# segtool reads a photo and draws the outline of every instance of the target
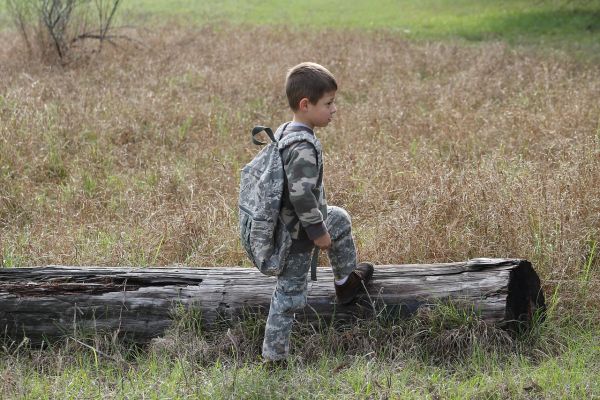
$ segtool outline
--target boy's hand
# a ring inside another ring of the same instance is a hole
[[[330,249],[332,244],[331,239],[331,238],[328,232],[325,233],[325,234],[321,236],[314,240],[314,244],[322,250],[326,250]]]

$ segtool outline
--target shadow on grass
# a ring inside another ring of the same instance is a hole
[[[505,39],[512,41],[519,39],[532,39],[548,37],[556,39],[582,39],[594,37],[600,37],[600,5],[597,10],[572,9],[568,10],[529,11],[489,17],[484,19],[481,24],[470,29],[466,28],[458,28],[456,34],[469,40],[477,41],[491,39]]]
[[[423,307],[410,317],[390,318],[384,317],[354,321],[350,323],[329,323],[323,320],[296,322],[291,337],[291,358],[297,362],[308,365],[317,364],[325,358],[348,359],[366,357],[393,364],[415,358],[428,365],[445,366],[452,369],[462,366],[476,354],[482,354],[500,360],[508,359],[513,356],[522,356],[534,361],[542,356],[551,357],[564,348],[563,332],[555,327],[553,322],[538,321],[532,328],[518,334],[510,332],[484,321],[474,312],[448,304],[439,304],[434,307]],[[226,321],[216,329],[204,330],[196,324],[177,324],[163,337],[154,339],[149,347],[150,353],[159,353],[169,357],[183,356],[203,366],[210,366],[217,362],[240,365],[261,362],[261,347],[264,334],[265,314],[249,311],[239,318]],[[184,320],[190,320],[183,313]]]

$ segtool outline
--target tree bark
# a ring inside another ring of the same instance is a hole
[[[34,342],[87,333],[118,333],[131,340],[142,342],[161,335],[172,325],[174,307],[181,306],[198,311],[203,325],[208,327],[222,320],[242,316],[246,309],[267,311],[275,284],[275,278],[265,276],[253,268],[115,268],[49,266],[0,270],[0,327],[6,337],[18,340],[25,335]],[[329,268],[319,268],[319,282],[309,282],[308,305],[296,318],[308,320],[343,321],[372,317],[374,313],[404,317],[414,313],[418,308],[449,300],[470,307],[485,320],[505,327],[528,326],[538,311],[546,309],[538,276],[528,261],[517,259],[476,259],[465,262],[412,265],[378,265],[365,293],[351,306],[336,305],[332,274]]]

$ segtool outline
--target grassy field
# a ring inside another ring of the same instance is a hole
[[[269,398],[314,399],[346,398],[351,399],[578,399],[597,398],[600,388],[598,377],[598,338],[573,327],[560,331],[568,336],[560,340],[561,349],[551,348],[558,342],[538,343],[556,338],[547,333],[535,340],[536,344],[526,341],[520,344],[521,348],[501,348],[491,349],[480,340],[463,356],[447,362],[434,362],[422,351],[408,350],[397,343],[413,341],[413,346],[423,345],[414,335],[404,338],[396,333],[394,346],[382,344],[389,341],[390,332],[379,327],[373,336],[373,329],[362,328],[353,330],[357,337],[374,336],[380,341],[368,350],[358,343],[352,352],[333,346],[332,333],[312,334],[294,341],[295,346],[305,350],[295,352],[288,368],[271,371],[261,366],[255,355],[236,356],[231,342],[206,341],[200,334],[193,338],[177,336],[143,351],[106,348],[96,342],[96,348],[102,349],[104,356],[71,341],[59,349],[42,351],[17,352],[2,357],[2,392],[6,397],[67,399],[72,398],[194,398],[203,399],[224,398],[265,399]],[[258,349],[260,337],[245,337],[239,344]],[[320,344],[326,344],[318,353],[310,355]],[[218,358],[205,355],[219,353]]]
[[[559,44],[565,47],[586,49],[590,46],[597,51],[600,34],[600,0],[509,0],[500,2],[485,0],[460,0],[456,1],[438,0],[382,0],[374,1],[360,0],[346,1],[336,0],[324,2],[316,0],[298,1],[251,1],[229,0],[220,1],[186,0],[161,1],[147,0],[127,0],[122,2],[119,15],[121,24],[167,25],[176,21],[181,24],[218,26],[224,24],[274,26],[286,26],[298,29],[318,29],[329,28],[371,30],[384,29],[412,39],[437,39],[462,38],[470,41],[501,40],[513,43],[541,43],[546,46]],[[3,0],[0,4],[0,26],[8,27],[10,23]]]
[[[238,241],[236,211],[239,169],[256,151],[249,141],[249,129],[256,124],[276,126],[290,117],[282,89],[286,69],[299,62],[312,59],[325,65],[339,78],[338,112],[332,125],[317,132],[324,146],[329,203],[345,207],[352,216],[360,258],[382,264],[458,261],[477,256],[529,258],[541,277],[551,308],[549,320],[524,337],[504,338],[500,332],[472,320],[442,321],[435,314],[392,326],[366,321],[341,332],[297,327],[291,368],[268,372],[259,363],[262,320],[231,326],[230,335],[179,328],[149,348],[140,349],[99,337],[86,341],[96,351],[72,341],[43,350],[6,341],[0,352],[0,398],[335,398],[600,398],[599,272],[600,212],[600,69],[593,53],[599,37],[597,2],[452,2],[380,2],[376,8],[357,2],[317,5],[308,12],[298,3],[177,2],[125,1],[121,16],[145,27],[132,34],[145,45],[127,41],[88,60],[81,59],[63,67],[32,60],[20,50],[16,33],[7,28],[0,32],[0,250],[2,268],[48,264],[161,266],[179,263],[194,266],[249,265]],[[292,27],[278,22],[293,19]]]
[[[269,26],[284,25],[300,30],[326,28],[372,30],[383,29],[390,30],[410,39],[437,39],[460,38],[468,41],[501,40],[514,44],[541,44],[545,46],[578,49],[583,53],[600,53],[600,1],[561,0],[531,1],[523,0],[493,1],[461,0],[457,1],[437,0],[386,0],[374,1],[360,0],[348,1],[336,0],[324,2],[316,0],[300,1],[282,1],[278,0],[242,2],[235,0],[218,1],[180,0],[161,2],[145,0],[131,0],[124,4],[124,14],[129,19],[149,20],[154,23],[165,24],[173,18],[195,24],[244,24]]]
[[[417,35],[445,37],[451,34],[470,38],[528,36],[544,34],[551,35],[576,35],[581,40],[584,33],[597,34],[599,28],[599,1],[536,1],[512,0],[500,2],[488,1],[461,0],[451,2],[443,0],[366,1],[362,0],[346,1],[336,0],[325,2],[315,0],[301,1],[285,1],[275,0],[259,2],[242,2],[238,0],[215,1],[181,0],[166,2],[143,0],[131,0],[123,4],[123,12],[127,15],[166,19],[170,17],[183,18],[190,22],[202,23],[213,22],[231,22],[245,24],[274,25],[288,25],[313,28],[326,27],[351,28],[387,28]]]

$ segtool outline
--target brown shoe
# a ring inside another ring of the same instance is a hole
[[[353,302],[356,296],[363,288],[363,283],[366,284],[372,277],[374,269],[374,265],[369,262],[360,262],[357,266],[350,274],[344,284],[340,285],[334,284],[336,297],[339,304],[347,305]]]

